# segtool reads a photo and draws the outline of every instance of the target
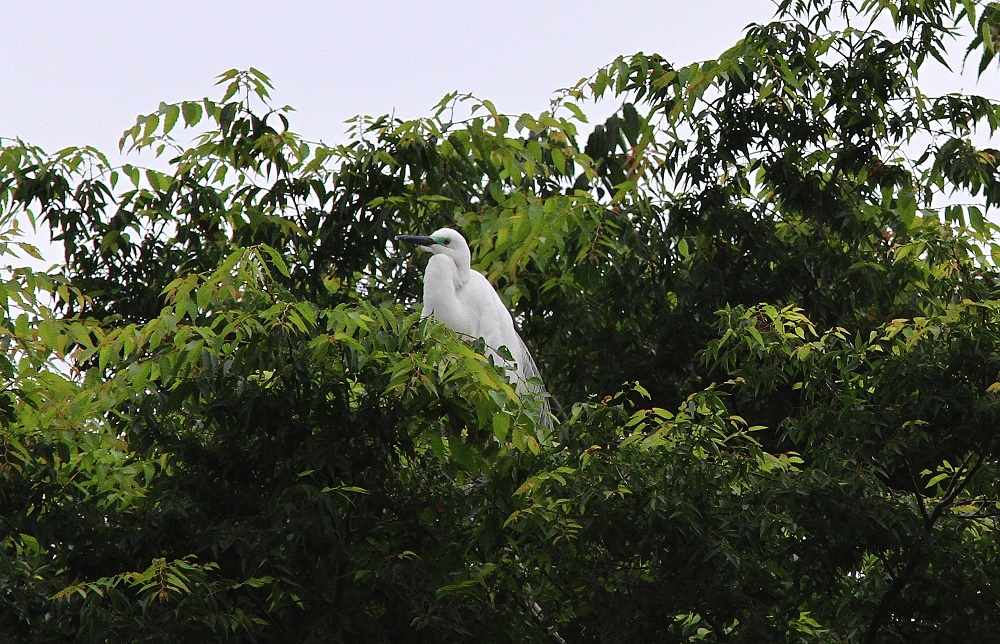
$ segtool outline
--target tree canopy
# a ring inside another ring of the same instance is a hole
[[[921,92],[920,73],[960,50],[982,71],[993,65],[1000,40],[1000,4],[965,0],[781,0],[773,23],[748,26],[742,39],[715,59],[682,65],[653,54],[626,55],[554,97],[548,112],[510,116],[486,99],[449,94],[427,118],[358,117],[347,144],[308,143],[290,129],[291,110],[272,105],[270,80],[258,69],[224,72],[216,97],[160,105],[123,134],[122,149],[155,154],[159,169],[114,164],[90,146],[49,153],[20,140],[0,140],[2,251],[36,252],[18,235],[29,224],[47,228],[66,254],[55,270],[7,269],[0,290],[0,636],[15,641],[749,641],[993,641],[1000,627],[1000,244],[986,213],[1000,204],[999,152],[980,143],[1000,128],[1000,103],[981,96]],[[392,245],[396,233],[426,233],[446,225],[463,230],[481,269],[510,306],[543,374],[560,418],[548,432],[480,350],[415,309],[423,262]],[[599,99],[618,106],[604,123],[588,124],[585,109]]]

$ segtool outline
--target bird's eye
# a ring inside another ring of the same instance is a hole
[[[444,245],[450,245],[451,241],[450,239],[445,239],[444,241]]]

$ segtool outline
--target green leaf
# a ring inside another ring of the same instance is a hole
[[[202,108],[199,103],[191,101],[184,101],[181,107],[185,123],[186,126],[190,127],[198,124],[202,117]]]
[[[262,245],[259,247],[266,252],[270,258],[273,264],[284,277],[289,278],[291,277],[288,267],[281,255],[278,251],[271,247],[266,245]]]
[[[583,123],[588,123],[587,117],[579,106],[571,102],[565,102],[561,104],[571,111],[577,120]]]
[[[985,235],[988,231],[988,227],[982,211],[979,207],[972,205],[967,208],[969,218],[970,226],[977,232]]]
[[[562,151],[557,148],[551,148],[551,154],[553,163],[560,174],[566,174],[566,161],[565,156]]]
[[[493,426],[493,432],[499,442],[503,443],[506,442],[509,435],[511,424],[511,418],[508,414],[502,413],[493,414],[492,420]]]
[[[939,473],[931,478],[928,482],[925,487],[927,489],[931,488],[937,485],[941,482],[949,478],[950,474],[946,473]]]
[[[180,114],[180,107],[176,105],[166,105],[161,103],[160,109],[164,113],[164,117],[163,133],[166,134],[170,132],[175,126]]]
[[[901,191],[898,197],[897,204],[897,212],[902,223],[907,229],[912,228],[915,221],[917,209],[917,203],[915,193],[908,191]]]

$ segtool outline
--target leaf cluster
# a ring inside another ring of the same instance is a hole
[[[994,60],[996,4],[954,0],[842,2],[790,0],[716,59],[680,66],[651,53],[622,57],[557,95],[542,114],[506,115],[489,101],[452,93],[427,118],[357,117],[346,144],[307,142],[291,130],[291,108],[272,106],[270,80],[258,69],[223,73],[218,98],[159,105],[123,134],[121,148],[157,156],[159,169],[113,164],[96,148],[69,148],[51,154],[22,141],[0,141],[0,252],[38,253],[19,237],[25,224],[45,226],[66,253],[53,270],[6,269],[0,292],[0,631],[15,639],[42,641],[468,641],[991,641],[996,625],[1000,336],[996,229],[987,214],[1000,203],[997,152],[980,141],[1000,128],[1000,104],[974,95],[927,96],[918,87],[923,65],[946,60],[954,38],[987,67]],[[394,235],[460,227],[473,244],[474,260],[512,310],[560,412],[553,429],[537,424],[538,399],[520,399],[482,349],[414,311],[423,263],[393,246]],[[613,99],[619,107],[604,123],[587,123],[587,102]]]

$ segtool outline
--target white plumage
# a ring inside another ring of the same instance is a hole
[[[395,239],[419,245],[432,253],[425,270],[422,318],[431,315],[457,333],[472,338],[484,338],[488,355],[492,356],[496,364],[506,367],[509,379],[520,395],[540,393],[541,388],[528,380],[541,377],[531,355],[516,330],[512,317],[495,290],[483,274],[471,268],[471,255],[469,247],[463,236],[455,230],[442,228],[427,236],[400,235]],[[511,364],[499,355],[498,348],[506,346],[515,364]],[[543,412],[543,423],[551,423],[546,403]]]

